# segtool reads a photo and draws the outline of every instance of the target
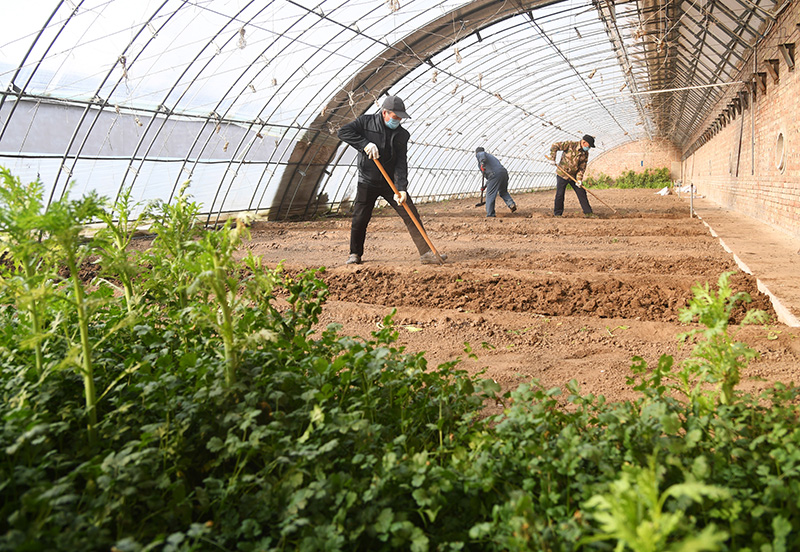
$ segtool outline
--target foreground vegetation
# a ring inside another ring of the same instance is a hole
[[[147,209],[156,237],[150,250],[134,257],[128,247],[135,224],[125,195],[109,211],[97,196],[59,201],[44,210],[38,184],[24,185],[6,172],[0,198],[0,227],[4,250],[0,296],[0,550],[96,551],[459,550],[788,550],[800,548],[800,439],[796,388],[778,385],[758,398],[736,392],[740,371],[756,353],[735,338],[729,312],[748,296],[732,291],[725,273],[714,288],[699,285],[680,319],[694,328],[682,337],[695,353],[678,366],[666,355],[653,368],[634,358],[630,382],[641,394],[636,401],[610,404],[569,384],[566,397],[533,381],[501,397],[496,384],[458,369],[459,359],[434,367],[397,346],[389,315],[383,329],[367,337],[341,336],[337,327],[315,329],[328,292],[314,270],[295,276],[262,267],[256,257],[234,260],[234,252],[248,233],[243,223],[228,223],[218,232],[200,232],[194,224],[198,207],[183,190],[175,203]],[[100,218],[108,224],[89,241],[79,233],[86,223]],[[486,419],[480,413],[486,401],[502,401],[504,414]],[[760,321],[764,313],[750,312],[744,322]]]

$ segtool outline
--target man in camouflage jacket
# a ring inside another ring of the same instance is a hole
[[[554,215],[559,216],[563,215],[565,192],[568,184],[573,187],[585,216],[592,215],[592,209],[589,203],[586,190],[582,187],[582,182],[588,161],[589,149],[594,147],[594,137],[585,134],[580,141],[566,141],[553,143],[548,158],[555,163],[555,157],[558,150],[563,152],[560,161],[557,165],[557,185],[554,206]]]

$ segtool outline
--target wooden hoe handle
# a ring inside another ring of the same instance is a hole
[[[596,199],[610,209],[615,213],[618,213],[615,209],[606,203],[590,190],[588,188],[581,186],[582,187]],[[570,179],[577,184],[577,180],[556,164],[556,169],[562,173],[562,174]]]
[[[401,203],[430,248],[436,256],[440,264],[445,263],[432,243],[424,229],[408,206],[406,202]],[[399,195],[399,191],[386,171],[378,159],[374,159],[374,161],[380,171],[392,189],[395,195]]]

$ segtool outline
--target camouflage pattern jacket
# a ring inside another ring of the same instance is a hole
[[[564,172],[572,176],[578,181],[582,181],[584,176],[588,160],[588,153],[582,149],[580,141],[566,141],[553,143],[550,151],[550,158],[555,160],[556,152],[560,151],[564,152],[558,165],[562,169],[557,171],[557,174],[563,178],[569,179]]]

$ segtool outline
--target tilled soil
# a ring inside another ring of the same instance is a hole
[[[597,218],[584,218],[569,191],[564,217],[552,217],[553,191],[514,195],[520,209],[512,214],[500,201],[495,219],[486,219],[484,208],[475,206],[476,197],[418,206],[426,229],[437,251],[448,254],[444,265],[422,265],[402,222],[391,208],[377,209],[369,226],[363,265],[344,265],[349,253],[349,219],[341,217],[304,222],[258,222],[252,228],[252,240],[245,245],[272,267],[283,261],[286,270],[325,267],[320,277],[329,285],[330,298],[322,315],[322,324],[340,323],[344,334],[368,336],[394,308],[400,344],[409,352],[425,351],[429,366],[460,358],[460,368],[493,378],[507,390],[534,377],[550,388],[576,379],[584,390],[617,401],[636,396],[627,383],[633,356],[641,356],[652,366],[663,353],[683,360],[691,351],[676,336],[692,328],[678,322],[678,312],[692,296],[692,286],[709,283],[714,288],[721,273],[731,270],[734,290],[748,292],[753,300],[749,307],[773,311],[768,298],[758,291],[754,276],[743,273],[699,219],[689,217],[687,201],[675,196],[658,196],[651,190],[596,190],[596,194],[619,212],[614,213],[597,201],[592,201]],[[800,330],[777,323],[736,328],[737,337],[761,353],[745,372],[740,388],[754,391],[776,381],[791,382],[800,357]],[[466,355],[467,343],[478,359]],[[743,307],[734,314],[737,322],[744,313]]]

